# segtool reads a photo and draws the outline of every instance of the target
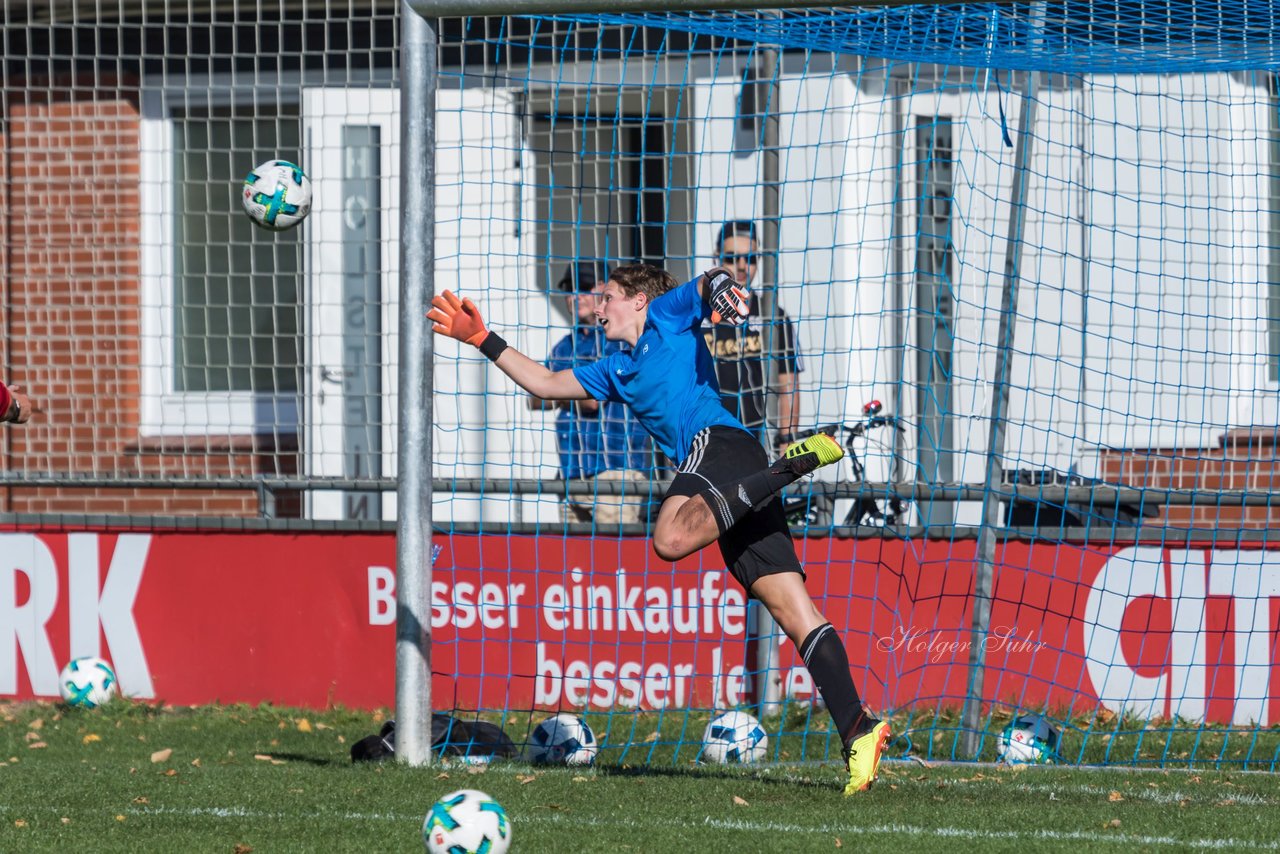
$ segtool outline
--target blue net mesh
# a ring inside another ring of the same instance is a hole
[[[753,11],[701,13],[680,12],[571,17],[578,21],[653,26],[791,48],[809,49],[906,61],[985,68],[1038,70],[1067,73],[1126,73],[1253,70],[1276,68],[1280,61],[1276,32],[1279,13],[1274,3],[1245,0],[1165,2],[1097,2],[918,5],[870,8],[784,10],[773,14]]]

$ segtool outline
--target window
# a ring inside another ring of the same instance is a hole
[[[142,164],[143,184],[144,375],[143,434],[234,434],[295,432],[302,365],[301,314],[303,231],[272,232],[257,228],[241,210],[240,189],[245,174],[262,161],[278,158],[301,162],[301,120],[296,106],[252,104],[245,106],[187,106],[144,120]]]

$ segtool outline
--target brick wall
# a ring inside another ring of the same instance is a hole
[[[44,88],[9,89],[4,111],[8,121],[0,140],[0,180],[5,214],[0,219],[0,304],[5,310],[0,356],[3,379],[30,391],[41,409],[27,426],[3,429],[3,466],[10,471],[76,473],[123,477],[164,474],[200,477],[227,475],[245,477],[263,471],[288,475],[298,470],[296,444],[277,457],[258,440],[212,442],[206,437],[185,437],[181,442],[150,446],[140,441],[140,289],[139,112],[135,90],[126,85],[104,87],[100,74],[95,81],[62,80]],[[0,491],[0,511],[62,513],[124,513],[221,516],[257,515],[259,502],[254,491],[14,488]],[[282,502],[280,509],[296,514],[296,497]]]
[[[1280,427],[1253,427],[1230,431],[1224,435],[1219,448],[1160,450],[1133,449],[1105,453],[1100,459],[1101,476],[1106,482],[1141,488],[1217,491],[1221,490],[1276,491],[1280,486]],[[1158,505],[1158,515],[1144,521],[1155,526],[1167,524],[1180,527],[1257,529],[1280,526],[1280,493],[1274,502],[1262,505],[1243,505],[1207,495],[1192,505]]]

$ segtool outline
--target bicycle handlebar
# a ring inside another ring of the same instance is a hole
[[[801,441],[818,433],[825,433],[834,437],[841,431],[845,431],[849,434],[847,441],[864,435],[868,430],[891,426],[903,433],[906,430],[898,422],[896,416],[874,414],[854,424],[840,423],[832,423],[818,426],[814,428],[800,431],[794,434],[794,441]]]

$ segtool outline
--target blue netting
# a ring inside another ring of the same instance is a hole
[[[884,8],[826,8],[778,11],[698,12],[572,16],[577,21],[653,26],[788,47],[960,66],[1073,73],[1161,73],[1273,69],[1280,66],[1280,49],[1277,45],[1277,4],[1268,0],[1129,2],[1077,2],[1061,3],[913,5]]]

